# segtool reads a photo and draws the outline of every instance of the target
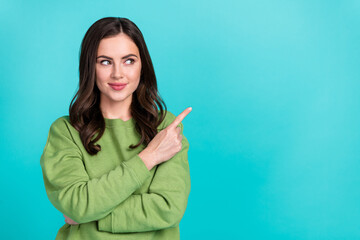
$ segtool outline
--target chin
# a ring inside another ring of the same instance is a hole
[[[120,102],[124,101],[130,97],[131,96],[124,96],[126,97],[122,96],[117,96],[109,98],[112,99],[110,100],[116,102]]]

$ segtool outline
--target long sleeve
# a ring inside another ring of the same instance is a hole
[[[185,212],[190,191],[190,177],[188,157],[189,142],[183,134],[182,143],[182,149],[173,157],[169,160],[158,165],[154,176],[147,193],[138,194],[134,194],[120,204],[107,216],[98,220],[98,230],[115,233],[137,232],[141,232],[162,229],[173,227],[178,225]],[[180,123],[181,133],[183,133],[183,124]],[[174,120],[175,115],[172,115]]]
[[[113,209],[126,199],[137,189],[143,184],[145,180],[151,176],[149,171],[138,155],[135,155],[109,172],[97,178],[90,179],[82,159],[82,153],[77,145],[74,141],[68,127],[62,119],[57,119],[51,126],[49,132],[48,137],[40,162],[42,169],[45,187],[48,198],[55,208],[75,221],[79,223],[84,223],[100,219],[111,213]]]

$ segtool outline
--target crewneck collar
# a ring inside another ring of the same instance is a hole
[[[120,119],[114,119],[104,118],[105,122],[105,126],[108,128],[120,127],[133,128],[135,125],[135,121],[133,117],[126,121],[125,121],[119,118]]]

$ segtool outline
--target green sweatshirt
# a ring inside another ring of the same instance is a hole
[[[187,154],[189,147],[188,141],[183,134],[183,124],[180,123],[182,137],[182,149],[171,159],[156,166],[149,171],[138,155],[146,146],[142,145],[135,149],[129,149],[129,145],[137,143],[141,136],[135,131],[135,121],[131,119],[126,121],[119,119],[105,119],[106,128],[104,134],[97,143],[101,145],[101,151],[93,156],[89,155],[82,144],[78,131],[70,124],[68,116],[62,116],[54,121],[50,128],[46,144],[40,160],[46,192],[49,199],[55,208],[79,224],[75,225],[64,224],[57,233],[56,240],[68,239],[75,240],[105,240],[166,239],[173,240],[180,239],[179,224],[185,212],[190,191],[190,174]],[[175,115],[168,111],[165,118],[158,128],[158,132],[174,121]]]

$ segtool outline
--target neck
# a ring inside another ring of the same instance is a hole
[[[125,101],[128,100],[116,102],[111,101],[109,101],[105,98],[101,97],[100,102],[100,108],[104,118],[113,119],[121,119],[125,121],[126,121],[132,118],[131,111],[130,112],[131,101],[132,97],[129,97],[130,101]]]

